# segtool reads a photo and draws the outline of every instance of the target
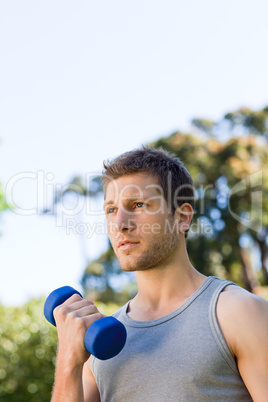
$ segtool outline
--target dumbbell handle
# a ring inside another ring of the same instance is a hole
[[[100,360],[105,360],[116,356],[123,348],[125,344],[127,335],[124,325],[114,317],[111,316],[102,318],[92,323],[86,332],[84,340],[85,346],[89,353],[90,353]],[[64,286],[53,291],[47,298],[44,307],[44,314],[46,318],[52,325],[57,326],[53,314],[53,310],[74,294],[82,295],[76,290],[69,286]]]

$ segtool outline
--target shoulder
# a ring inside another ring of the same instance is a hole
[[[224,291],[219,296],[217,308],[217,316],[220,327],[226,342],[237,364],[241,376],[253,400],[257,402],[266,400],[268,392],[268,367],[267,363],[268,359],[268,302],[263,299],[244,290],[234,285],[226,287]]]
[[[268,302],[259,296],[254,295],[238,286],[234,285],[229,285],[220,293],[217,306],[217,317],[224,336],[232,353],[236,355],[244,348],[248,347],[248,343],[252,344],[260,337],[267,336],[268,328]]]
[[[264,315],[268,313],[268,302],[264,299],[258,296],[253,294],[242,288],[236,285],[230,285],[226,286],[220,294],[218,302],[218,313],[224,314],[228,314],[230,318],[234,318],[243,320],[245,317],[253,319],[264,314]]]

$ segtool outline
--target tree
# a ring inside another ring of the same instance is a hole
[[[233,202],[228,206],[232,208],[233,215],[230,214],[230,208],[227,212],[226,219],[229,218],[229,225],[226,225],[225,232],[232,236],[239,252],[240,268],[236,270],[242,272],[244,285],[247,289],[252,291],[256,288],[258,284],[252,270],[252,263],[250,260],[250,248],[257,250],[260,254],[261,274],[259,277],[261,283],[267,285],[268,281],[267,260],[267,227],[268,223],[267,206],[267,179],[268,173],[267,168],[268,106],[259,111],[253,111],[247,108],[242,108],[234,112],[226,114],[222,120],[216,124],[213,123],[212,134],[210,129],[212,124],[209,125],[210,135],[220,139],[221,135],[227,132],[230,139],[225,143],[224,150],[217,154],[218,160],[221,165],[219,171],[223,179],[228,182],[229,189],[240,187],[240,194],[238,193],[228,198]],[[240,225],[235,226],[236,230],[232,232],[232,224],[236,223],[233,218],[234,214],[239,219]],[[259,200],[259,207],[255,208],[258,215],[254,215],[254,207],[253,203],[256,196]],[[194,119],[193,124],[200,128],[202,126],[198,119]],[[203,123],[202,131],[206,133],[207,129]],[[250,216],[250,225],[247,225],[248,221],[245,216]],[[251,247],[242,247],[246,243],[251,245]],[[245,187],[243,191],[243,198],[241,194],[242,187]]]
[[[6,210],[8,208],[8,204],[6,203],[5,194],[4,196],[4,191],[3,191],[1,183],[0,184],[0,212]]]
[[[11,207],[11,206],[7,204],[5,194],[3,189],[2,186],[1,181],[0,184],[0,212],[2,212],[6,210]],[[0,234],[1,236],[1,232],[0,230]]]
[[[161,147],[180,157],[191,174],[193,178],[196,191],[196,208],[194,220],[187,245],[191,261],[202,272],[207,275],[213,275],[232,280],[251,291],[259,292],[259,285],[268,285],[267,261],[268,227],[268,199],[267,195],[268,161],[267,129],[268,125],[268,107],[258,111],[254,111],[244,108],[232,113],[228,113],[218,122],[213,122],[206,119],[192,119],[192,129],[187,133],[176,132],[166,137],[161,138],[149,145],[156,147]],[[133,296],[135,289],[131,277],[130,286],[131,295],[127,295],[128,289],[124,281],[125,275],[120,269],[116,258],[110,246],[108,250],[97,260],[87,264],[82,281],[86,293],[90,293],[99,299],[112,298],[126,300]],[[113,286],[113,278],[117,275],[117,284],[121,275],[125,287],[121,287],[119,293]],[[262,258],[253,260],[253,252],[260,254]]]
[[[197,204],[193,230],[188,242],[188,249],[190,257],[196,267],[203,273],[221,276],[235,281],[251,291],[255,291],[260,281],[264,284],[268,284],[266,275],[258,276],[252,268],[248,247],[244,247],[246,239],[256,242],[266,229],[256,230],[259,216],[254,216],[255,211],[251,211],[252,197],[252,187],[247,186],[245,181],[257,180],[258,172],[262,172],[258,176],[266,177],[268,173],[266,166],[267,162],[268,148],[267,144],[259,145],[257,136],[249,135],[245,137],[232,138],[222,144],[214,138],[201,139],[188,134],[175,133],[171,136],[157,141],[153,145],[157,147],[162,147],[171,151],[181,158],[189,170],[193,178],[196,191]],[[257,183],[259,192],[266,194],[268,189],[263,185],[261,189],[260,183]],[[233,188],[242,182],[243,191],[233,192]],[[263,213],[263,224],[268,220],[264,209],[255,212]],[[251,219],[245,219],[246,215],[251,213]],[[246,221],[249,226],[242,225]],[[263,272],[268,270],[263,266]]]
[[[21,306],[17,307],[6,307],[0,304],[0,401],[7,402],[47,402],[51,399],[51,395],[54,379],[57,343],[57,332],[55,328],[45,320],[43,312],[44,304],[44,298],[33,299]],[[118,305],[110,303],[106,305],[98,303],[97,307],[104,315],[110,315],[118,309]]]
[[[100,301],[107,304],[111,300],[120,305],[122,305],[127,302],[130,298],[134,297],[137,292],[137,287],[133,273],[124,273],[121,269],[112,247],[111,247],[110,242],[107,251],[102,254],[99,259],[89,263],[85,270],[81,281],[84,290],[85,296],[96,301]]]
[[[11,207],[7,204],[4,192],[2,186],[1,182],[0,185],[0,212],[2,212],[8,209],[9,208]]]
[[[50,399],[54,375],[57,335],[55,328],[46,323],[43,314],[44,299],[34,300],[19,307],[5,307],[0,304],[0,381],[0,401],[13,402],[35,401],[46,402]]]

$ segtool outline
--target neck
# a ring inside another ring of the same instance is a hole
[[[128,312],[130,317],[137,320],[145,320],[156,319],[173,311],[186,301],[188,297],[196,291],[205,280],[205,276],[198,272],[192,265],[189,260],[184,240],[179,249],[172,260],[160,266],[141,271],[136,271],[136,276],[138,288],[138,293],[135,298],[131,301]]]

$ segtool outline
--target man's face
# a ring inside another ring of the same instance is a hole
[[[159,186],[156,177],[143,173],[124,176],[110,182],[107,186],[104,206],[107,222],[108,235],[120,265],[123,270],[128,271],[140,271],[163,266],[173,259],[177,251],[179,243],[179,236],[174,217],[169,215],[167,203]]]

